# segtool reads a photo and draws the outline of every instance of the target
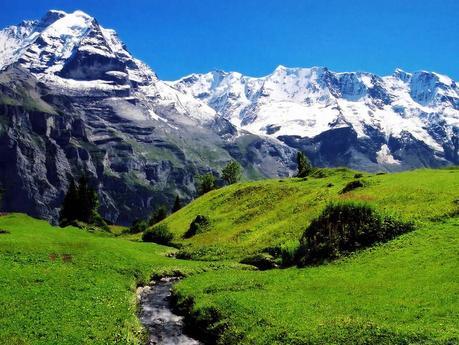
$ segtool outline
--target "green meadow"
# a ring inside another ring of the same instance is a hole
[[[70,227],[59,228],[21,214],[12,214],[0,217],[0,253],[0,344],[142,344],[146,337],[136,316],[135,288],[156,276],[179,274],[187,276],[175,286],[174,293],[178,309],[186,314],[186,320],[195,332],[210,343],[231,344],[453,344],[459,343],[459,274],[459,168],[429,169],[392,174],[363,174],[347,169],[324,169],[305,179],[268,180],[235,184],[205,194],[163,221],[174,235],[173,244],[178,249],[140,241],[141,235],[122,235],[123,228],[111,228],[114,233],[92,232]],[[415,223],[415,230],[390,241],[322,265],[261,271],[238,264],[245,257],[277,248],[295,246],[312,219],[318,216],[327,204],[334,201],[357,201],[371,205],[382,214]],[[183,237],[198,214],[210,219],[206,230],[188,238]],[[342,193],[347,184],[356,180],[362,181],[361,187]]]
[[[0,228],[9,232],[0,234],[0,344],[141,344],[144,336],[141,326],[136,316],[137,309],[135,292],[137,285],[149,282],[153,274],[160,275],[172,275],[179,272],[184,275],[212,269],[223,268],[224,263],[206,263],[173,259],[166,257],[172,249],[150,243],[138,243],[117,238],[101,233],[90,233],[80,229],[70,227],[64,228],[52,227],[46,221],[37,220],[21,214],[12,214],[0,217]]]
[[[458,314],[459,310],[459,218],[432,226],[427,226],[382,245],[327,265],[300,269],[294,268],[280,270],[254,271],[209,272],[191,277],[178,284],[175,289],[180,301],[191,297],[194,302],[191,312],[198,318],[209,319],[209,315],[218,315],[217,321],[211,319],[210,326],[219,333],[222,343],[259,344],[457,344],[459,340]]]

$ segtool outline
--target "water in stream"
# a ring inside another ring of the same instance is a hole
[[[140,289],[140,304],[141,308],[139,317],[142,324],[145,326],[149,333],[148,345],[158,344],[165,345],[200,345],[200,342],[188,336],[183,333],[183,317],[177,315],[173,313],[170,307],[170,302],[171,288],[176,279],[172,278],[164,278],[151,286],[147,286]]]

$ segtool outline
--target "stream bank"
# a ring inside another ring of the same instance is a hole
[[[176,277],[166,277],[138,289],[137,294],[139,296],[140,306],[139,318],[144,327],[148,330],[148,345],[203,345],[199,341],[190,337],[184,333],[184,324],[183,317],[173,313],[170,301],[172,285],[180,279]]]

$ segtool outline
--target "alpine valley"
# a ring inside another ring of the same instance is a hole
[[[129,224],[134,219],[146,216],[155,205],[173,202],[176,194],[189,201],[196,193],[194,180],[197,175],[210,171],[216,175],[229,160],[234,159],[242,165],[246,179],[293,176],[296,166],[295,156],[298,150],[304,151],[316,167],[344,166],[369,172],[392,171],[459,164],[459,86],[447,76],[425,71],[412,73],[396,70],[393,75],[384,77],[362,72],[335,73],[324,67],[302,68],[277,67],[269,76],[254,78],[231,72],[214,71],[206,74],[194,74],[175,81],[161,81],[152,69],[131,55],[114,30],[103,28],[92,16],[80,11],[69,13],[52,10],[40,20],[27,21],[0,30],[0,186],[4,189],[2,210],[22,212],[55,222],[71,177],[76,178],[85,170],[99,191],[102,216],[116,224]]]

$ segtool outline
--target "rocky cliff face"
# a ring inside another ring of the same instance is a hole
[[[231,159],[239,160],[249,178],[284,176],[291,174],[294,168],[294,150],[275,140],[258,136],[237,128],[204,103],[180,92],[158,79],[148,67],[131,56],[114,32],[101,27],[96,20],[79,11],[69,14],[53,10],[40,21],[26,22],[0,32],[0,115],[0,183],[5,191],[3,197],[3,210],[20,211],[55,221],[70,179],[75,178],[85,172],[98,189],[101,200],[101,213],[110,221],[126,224],[139,217],[145,217],[155,205],[172,202],[177,193],[186,201],[195,195],[194,176],[209,171],[216,173]]]

